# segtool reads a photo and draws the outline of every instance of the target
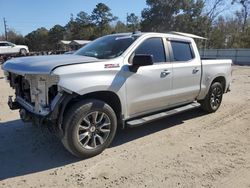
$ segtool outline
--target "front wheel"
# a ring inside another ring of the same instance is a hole
[[[209,90],[208,94],[207,94],[205,99],[201,101],[199,101],[201,104],[202,109],[207,112],[210,113],[217,111],[221,104],[222,100],[223,93],[223,89],[222,84],[218,82],[214,82],[211,86]]]
[[[97,155],[110,145],[115,135],[117,127],[117,120],[116,115],[112,108],[109,105],[102,101],[96,100],[90,100],[86,101],[81,101],[72,106],[68,111],[66,117],[64,121],[64,135],[62,139],[62,142],[66,149],[74,155],[80,158],[86,158],[91,157]]]

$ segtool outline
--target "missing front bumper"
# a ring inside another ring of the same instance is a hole
[[[8,105],[11,110],[15,110],[19,109],[21,110],[23,109],[33,116],[38,117],[42,117],[42,118],[51,116],[53,113],[53,116],[55,116],[54,113],[55,113],[59,110],[56,108],[58,108],[61,102],[62,102],[66,95],[65,93],[58,93],[51,103],[49,107],[44,108],[41,110],[37,111],[34,105],[31,104],[19,96],[16,96],[15,100],[13,100],[13,96],[9,96],[8,103]]]
[[[8,105],[11,110],[16,110],[21,108],[20,104],[16,101],[13,101],[13,96],[9,96],[8,101]]]

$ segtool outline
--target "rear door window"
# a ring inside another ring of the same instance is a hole
[[[172,41],[171,42],[172,49],[174,61],[188,61],[194,58],[193,52],[191,46],[192,45],[188,42]]]

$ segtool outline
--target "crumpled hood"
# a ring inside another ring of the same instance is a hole
[[[19,74],[50,74],[52,70],[59,66],[69,65],[73,64],[84,63],[96,62],[99,60],[93,57],[89,57],[77,55],[50,55],[48,56],[32,56],[28,57],[14,58],[7,61],[3,64],[3,70]]]

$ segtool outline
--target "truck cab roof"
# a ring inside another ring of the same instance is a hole
[[[150,32],[145,32],[135,31],[137,32],[129,33],[122,33],[112,34],[110,35],[117,36],[125,36],[123,35],[132,36],[136,36],[138,37],[148,35],[163,37],[174,37],[186,39],[197,39],[206,40],[208,39],[197,35],[196,35],[188,33],[178,32],[173,31],[166,33]]]

